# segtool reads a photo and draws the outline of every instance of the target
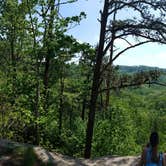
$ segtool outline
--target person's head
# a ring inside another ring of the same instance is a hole
[[[156,147],[159,143],[159,137],[157,132],[152,132],[150,136],[150,144],[152,147]]]

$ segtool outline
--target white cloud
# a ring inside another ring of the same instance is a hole
[[[130,65],[128,66],[136,65],[140,65],[153,66],[157,67],[166,68],[166,56],[165,49],[166,51],[166,46],[159,45],[153,44],[152,44],[148,46],[143,46],[140,48],[132,49],[119,57],[115,62],[114,64],[119,65]]]

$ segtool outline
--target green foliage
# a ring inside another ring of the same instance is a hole
[[[25,166],[27,166],[34,165],[37,159],[36,155],[32,147],[31,147],[27,148],[27,149],[24,153],[24,161],[23,162]]]
[[[94,156],[100,156],[113,154],[111,155],[128,155],[136,153],[138,151],[138,147],[135,142],[135,132],[132,118],[131,117],[132,114],[129,110],[128,106],[122,101],[116,103],[116,105],[114,101],[115,106],[112,106],[109,111],[106,115],[107,119],[98,121],[95,127],[95,132],[93,149],[94,151]]]
[[[51,7],[49,1],[40,0],[24,1],[9,0],[0,4],[0,130],[0,137],[7,139],[34,144],[39,144],[45,148],[76,157],[82,157],[85,144],[85,135],[90,96],[95,59],[96,49],[91,46],[87,43],[79,43],[73,36],[67,35],[67,29],[73,25],[79,24],[86,16],[83,11],[77,16],[63,18],[58,15],[59,7],[55,5],[54,12],[49,11]],[[139,154],[143,145],[147,143],[150,132],[154,130],[158,131],[161,137],[160,148],[163,152],[165,150],[166,128],[165,122],[166,118],[166,89],[152,85],[151,87],[145,86],[127,88],[118,92],[111,91],[110,105],[106,112],[104,106],[98,99],[93,144],[93,157],[108,155],[134,155]],[[148,78],[152,80],[156,78],[154,73],[149,71],[149,68],[144,66],[138,67],[129,67],[119,66],[120,71],[118,71],[116,66],[112,77],[115,80],[126,80],[125,84],[129,82],[131,77],[135,81],[140,82],[144,79]],[[27,149],[25,161],[31,164],[36,160],[31,149]],[[44,77],[48,79],[48,94],[45,96],[45,90]],[[60,116],[61,111],[62,119],[61,133],[59,132]],[[117,86],[119,81],[115,81],[111,80],[111,85]],[[163,74],[159,79],[165,82],[166,78]],[[48,71],[48,75],[46,75],[46,63],[49,64]],[[100,100],[105,100],[105,95],[103,92]],[[75,0],[65,1],[72,4]],[[134,74],[136,70],[140,72],[138,75]],[[162,75],[166,70],[162,70]],[[101,88],[105,88],[103,83]],[[147,71],[149,75],[145,72],[139,71]],[[53,22],[49,21],[53,18]]]

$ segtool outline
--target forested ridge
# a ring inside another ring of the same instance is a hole
[[[158,131],[160,136],[160,151],[166,151],[166,78],[165,74],[166,70],[155,67],[139,66],[115,66],[114,61],[122,54],[128,50],[150,42],[156,42],[162,44],[166,44],[165,31],[165,20],[166,2],[157,0],[155,1],[145,0],[140,2],[135,0],[131,1],[113,1],[105,0],[103,9],[101,12],[101,29],[99,42],[95,47],[87,43],[81,43],[68,33],[68,29],[78,26],[82,19],[86,19],[86,13],[82,12],[76,16],[70,17],[62,17],[60,8],[63,5],[68,5],[71,3],[78,3],[74,0],[61,1],[59,0],[24,0],[20,1],[16,0],[9,0],[5,1],[1,0],[0,3],[0,130],[0,139],[7,139],[22,143],[27,143],[41,146],[49,150],[76,157],[86,157],[84,158],[112,155],[124,156],[127,155],[139,155],[142,149],[142,146],[146,144],[151,131]],[[138,21],[135,17],[131,19],[117,19],[117,12],[124,8],[130,8],[135,12],[140,14]],[[126,41],[130,45],[126,48],[118,49],[114,42],[118,38]],[[136,38],[137,43],[131,44],[128,40],[127,36]],[[160,15],[150,14],[151,10],[159,10]]]

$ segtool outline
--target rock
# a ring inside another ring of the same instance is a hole
[[[3,166],[38,166],[42,165],[57,166],[135,166],[137,165],[139,161],[139,157],[129,156],[125,157],[111,156],[104,157],[93,159],[78,159],[63,155],[56,153],[49,152],[47,151],[41,147],[34,146],[26,144],[21,144],[5,140],[0,140],[0,156],[1,154],[0,161],[0,165]]]

